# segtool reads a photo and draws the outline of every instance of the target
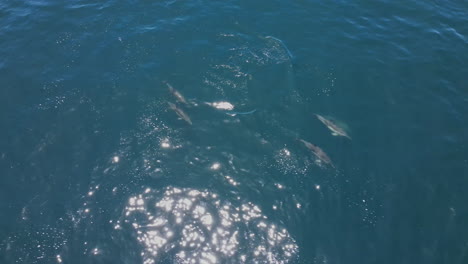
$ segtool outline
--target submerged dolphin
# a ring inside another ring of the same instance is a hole
[[[189,124],[192,125],[192,122],[190,118],[184,111],[179,108],[174,104],[170,102],[168,102],[169,108],[176,112],[177,115],[184,120]]]
[[[253,110],[245,112],[234,112],[236,111],[227,112],[226,114],[231,116],[233,117],[237,115],[246,115],[255,113],[257,110],[258,109],[253,109]]]
[[[351,138],[346,132],[343,128],[340,127],[330,120],[318,114],[315,114],[318,119],[330,130],[332,131],[332,135],[337,136],[343,136],[351,140]]]
[[[176,97],[176,99],[182,103],[189,105],[188,104],[186,100],[179,91],[176,90],[172,85],[167,82],[163,82],[168,86],[169,91]]]
[[[288,54],[289,58],[292,59],[293,59],[293,56],[289,49],[288,49],[284,43],[284,42],[277,38],[272,36],[265,36],[264,38],[268,39],[272,39],[276,41],[282,45],[282,46]]]
[[[329,156],[319,147],[311,143],[301,139],[300,140],[308,149],[312,151],[312,152],[318,159],[320,161],[331,166],[331,167],[335,168]]]

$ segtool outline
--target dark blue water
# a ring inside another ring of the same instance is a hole
[[[0,4],[0,263],[408,263],[468,263],[468,191],[468,85],[468,3],[461,1],[103,1],[4,0]],[[336,136],[315,114],[324,116],[350,137]],[[309,149],[301,140],[314,144]]]

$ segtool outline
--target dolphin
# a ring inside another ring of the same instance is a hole
[[[164,83],[168,86],[169,91],[175,96],[177,100],[184,104],[188,105],[187,101],[186,100],[179,91],[176,90],[172,85],[165,81]]]
[[[290,51],[286,46],[284,43],[284,42],[277,38],[272,36],[265,36],[264,38],[268,39],[272,39],[278,42],[279,43],[280,43],[287,53],[290,59],[293,59],[294,57]]]
[[[212,102],[214,103],[205,102],[205,104],[206,104],[213,107],[217,109],[224,110],[232,110],[234,109],[234,105],[233,105],[229,102],[225,101],[221,101],[219,102]]]
[[[319,147],[311,143],[301,139],[300,140],[308,149],[312,151],[312,152],[317,158],[320,161],[331,166],[331,167],[335,168],[329,156]]]
[[[224,110],[229,110],[228,112],[224,112],[228,115],[233,117],[237,115],[247,115],[256,112],[256,109],[254,109],[250,111],[245,112],[241,112],[231,111],[234,109],[234,105],[233,105],[229,102],[225,101],[222,101],[218,102],[212,102],[214,103],[205,102],[205,104],[206,104],[213,107],[217,109]]]
[[[330,120],[318,114],[315,114],[318,119],[330,130],[332,131],[332,135],[335,136],[343,136],[351,140],[351,137],[347,134],[345,130]]]
[[[170,102],[168,102],[169,108],[176,112],[177,115],[184,120],[189,124],[192,125],[192,122],[190,118],[184,111],[179,108],[174,104]]]
[[[226,114],[231,116],[233,117],[237,115],[247,115],[255,113],[257,110],[258,109],[253,109],[253,110],[245,112],[234,112],[236,111],[227,112]]]

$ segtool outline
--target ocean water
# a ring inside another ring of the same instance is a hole
[[[468,122],[468,3],[463,1],[181,1],[3,0],[0,9],[0,263],[346,263],[468,263]],[[350,136],[336,136],[316,115],[329,119]],[[301,140],[314,144],[309,149]]]

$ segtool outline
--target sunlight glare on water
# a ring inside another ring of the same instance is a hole
[[[264,263],[319,264],[432,263],[468,264],[468,216],[466,188],[468,184],[468,88],[468,1],[208,1],[94,1],[13,0],[0,2],[0,133],[0,263],[88,263]]]
[[[188,188],[167,187],[162,193],[155,190],[146,190],[141,194],[130,197],[125,208],[125,216],[121,221],[127,226],[132,228],[137,235],[137,239],[142,247],[141,255],[145,264],[157,263],[162,256],[168,254],[175,257],[178,263],[222,263],[228,260],[232,261],[241,262],[247,259],[252,263],[288,263],[297,257],[298,247],[295,241],[286,229],[269,220],[259,207],[248,201],[235,205],[228,201],[222,199],[216,194],[206,190],[199,190]]]

